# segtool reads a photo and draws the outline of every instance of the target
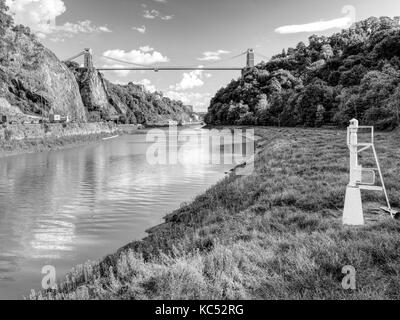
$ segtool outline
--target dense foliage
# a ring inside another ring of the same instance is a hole
[[[9,28],[12,25],[13,21],[12,17],[7,13],[8,9],[8,8],[5,3],[5,0],[0,0],[0,36],[3,36],[5,32],[5,29]]]
[[[126,123],[137,124],[143,124],[160,123],[169,119],[181,122],[187,122],[194,115],[193,108],[185,105],[180,101],[171,100],[160,92],[151,93],[145,90],[143,86],[132,83],[124,85],[113,84],[107,81],[106,81],[109,97],[109,101],[117,110],[119,105],[123,105],[127,107],[126,116]]]
[[[364,124],[374,125],[381,129],[390,129],[396,127],[400,122],[400,17],[393,18],[383,17],[379,18],[370,18],[330,37],[312,35],[307,46],[301,42],[297,46],[273,57],[270,61],[259,64],[254,69],[245,71],[240,79],[232,81],[227,87],[220,89],[212,100],[206,120],[210,124],[223,124],[300,126],[345,125],[351,118],[356,117]]]

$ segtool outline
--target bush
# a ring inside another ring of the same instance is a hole
[[[51,133],[51,127],[48,123],[44,123],[44,130],[45,134],[50,133]]]
[[[241,116],[240,119],[235,123],[238,125],[255,125],[256,123],[256,119],[253,113],[252,112],[248,112]]]
[[[91,111],[93,112],[89,112],[88,117],[88,122],[99,122],[101,121],[101,117],[100,112],[96,111]]]
[[[5,137],[6,142],[7,141],[10,141],[12,137],[13,133],[12,135],[12,130],[8,129],[5,129],[4,133]]]

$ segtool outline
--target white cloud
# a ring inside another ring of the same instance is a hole
[[[143,79],[143,80],[136,82],[136,81],[134,82],[130,80],[129,81],[125,81],[117,80],[112,82],[115,84],[123,85],[123,86],[127,85],[131,82],[138,85],[143,85],[146,90],[152,93],[156,91],[157,91],[155,86],[153,85],[149,79]]]
[[[211,94],[209,93],[197,93],[189,92],[191,93],[172,91],[174,90],[171,90],[164,93],[164,96],[169,98],[173,100],[179,100],[183,102],[185,104],[194,106],[197,111],[205,111],[209,105],[211,98]]]
[[[56,43],[59,42],[65,42],[65,38],[54,36],[56,37],[53,37],[49,38],[49,40]]]
[[[167,0],[154,0],[155,2],[162,3],[167,3]]]
[[[140,50],[144,52],[150,52],[154,51],[154,48],[151,47],[147,45],[145,46],[140,47]]]
[[[182,79],[178,84],[171,86],[170,87],[171,90],[180,91],[186,90],[188,89],[192,89],[196,87],[202,87],[204,84],[203,78],[210,78],[212,75],[208,73],[206,74],[202,73],[205,71],[201,70],[196,70],[188,73],[183,73],[183,75]]]
[[[128,81],[114,80],[116,81],[112,81],[113,84],[125,86],[126,85],[130,82]]]
[[[112,72],[116,75],[120,77],[126,77],[131,74],[132,71],[128,70],[113,70],[115,71],[110,71],[108,72]],[[116,64],[105,64],[101,66],[103,67],[101,68],[122,68],[126,67],[126,65]]]
[[[112,31],[106,26],[97,27],[92,25],[92,22],[88,20],[84,20],[86,21],[80,21],[77,23],[70,23],[68,22],[61,26],[56,27],[56,31],[59,31],[73,34],[84,33],[91,33],[100,32],[111,33]]]
[[[112,32],[108,27],[106,24],[105,26],[101,26],[97,29],[99,29],[99,31],[108,33],[112,33]]]
[[[162,15],[159,10],[154,9],[150,10],[147,9],[143,11],[143,16],[144,18],[153,20],[154,19],[159,18],[163,20],[170,20],[174,18],[174,15]]]
[[[166,16],[162,16],[161,19],[164,20],[172,20],[174,17],[174,15],[164,15]]]
[[[132,29],[137,31],[142,34],[145,34],[146,32],[146,28],[143,24],[141,27],[133,27]]]
[[[46,38],[49,34],[56,35],[53,39],[60,39],[63,37],[71,37],[75,34],[82,33],[90,33],[111,32],[107,25],[98,27],[93,25],[91,21],[86,20],[75,23],[68,22],[58,27],[55,20],[67,11],[66,6],[62,0],[5,0],[10,12],[13,16],[16,24],[22,24],[31,28],[35,32],[37,32],[40,38]]]
[[[147,19],[155,19],[155,18],[160,16],[160,12],[158,10],[152,9],[154,10],[144,10],[143,17]]]
[[[319,21],[305,24],[297,25],[289,25],[280,27],[275,30],[278,33],[284,34],[288,34],[308,32],[314,32],[325,31],[331,29],[337,28],[341,28],[341,29],[350,27],[356,20],[355,8],[352,6],[344,6],[341,12],[347,15],[341,18],[325,21]]]
[[[203,57],[197,59],[197,60],[202,61],[216,61],[221,60],[221,55],[228,54],[231,52],[229,51],[223,50],[220,50],[216,51],[207,51],[203,53]]]
[[[136,83],[143,85],[147,91],[152,92],[152,93],[156,91],[156,87],[153,85],[149,79],[144,79]]]
[[[60,0],[6,0],[6,3],[9,8],[9,11],[14,15],[14,19],[17,24],[24,24],[39,32],[46,33],[50,33],[56,25],[56,18],[66,12],[66,8],[64,2]]]
[[[157,51],[147,52],[141,49],[137,50],[133,50],[129,52],[119,49],[112,50],[108,50],[102,54],[106,57],[126,61],[134,64],[143,65],[149,65],[157,63],[161,63],[168,62],[169,58],[163,55]]]

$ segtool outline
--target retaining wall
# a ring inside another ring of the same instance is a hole
[[[58,138],[83,135],[106,134],[116,133],[118,130],[117,126],[112,123],[70,123],[68,124],[12,124],[0,125],[0,139],[11,140],[37,139],[50,138]]]

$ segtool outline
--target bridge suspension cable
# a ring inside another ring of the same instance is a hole
[[[242,70],[242,67],[227,67],[211,68],[207,66],[209,66],[226,62],[237,58],[247,54],[247,50],[237,55],[224,59],[205,64],[201,66],[197,65],[185,66],[179,66],[173,67],[169,66],[161,67],[162,66],[144,65],[134,63],[124,60],[114,58],[103,55],[101,57],[109,60],[130,65],[134,66],[135,68],[108,67],[97,68],[99,69],[97,70],[104,71],[132,70],[151,71],[176,70],[207,70],[211,71],[211,70],[215,71],[220,70],[224,71],[225,70]]]
[[[246,55],[247,53],[247,51],[243,52],[234,56],[223,59],[208,63],[204,64],[204,67],[206,67],[208,66],[217,64],[222,63],[233,60],[242,56]]]
[[[255,55],[261,58],[268,60],[270,60],[270,57],[268,57],[264,55],[257,53],[255,53]]]
[[[84,67],[87,68],[94,68],[93,57],[99,57],[103,59],[107,59],[115,62],[122,63],[133,67],[109,67],[105,66],[100,68],[96,68],[97,70],[104,71],[128,71],[132,70],[143,71],[154,71],[156,72],[164,70],[211,70],[215,71],[222,70],[242,70],[245,68],[254,68],[254,50],[250,49],[237,55],[202,65],[182,66],[161,66],[147,65],[139,64],[124,60],[111,57],[104,55],[100,56],[94,55],[90,48],[86,48],[84,51],[66,60],[67,61],[71,61],[83,55],[85,60]],[[210,66],[226,62],[237,58],[242,56],[247,54],[247,62],[246,67],[210,67]]]
[[[194,71],[198,70],[211,71],[239,71],[244,69],[241,67],[201,67],[203,68],[195,67],[191,67],[193,68],[187,67],[149,67],[127,68],[114,68],[110,67],[112,68],[99,68],[96,70],[103,71],[156,71],[154,72],[163,71]]]

